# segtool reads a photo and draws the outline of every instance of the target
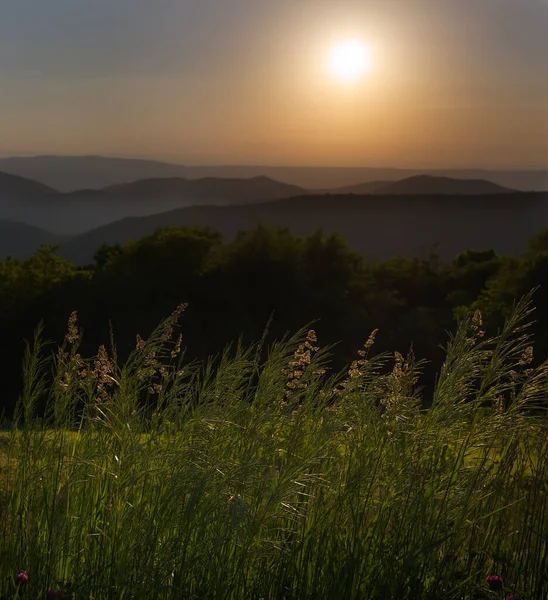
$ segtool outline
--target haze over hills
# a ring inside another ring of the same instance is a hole
[[[61,194],[53,189],[35,181],[5,173],[0,172],[0,258],[10,255],[19,257],[28,255],[42,243],[49,243],[58,239],[54,234],[39,228],[40,227],[47,229],[50,222],[50,211],[58,204]]]
[[[327,233],[337,233],[344,237],[351,247],[368,257],[381,259],[399,255],[414,256],[428,254],[435,245],[441,258],[448,259],[467,249],[493,249],[502,254],[516,255],[522,252],[529,236],[548,225],[548,193],[508,193],[503,195],[443,196],[443,203],[438,196],[371,195],[305,196],[266,203],[232,206],[196,206],[142,218],[129,218],[94,230],[70,240],[61,249],[61,255],[80,264],[88,264],[100,245],[135,240],[152,233],[159,227],[174,226],[207,226],[221,232],[226,240],[232,239],[238,231],[261,225],[269,227],[287,227],[297,235],[309,235],[320,229]]]
[[[193,205],[229,205],[282,199],[312,193],[300,187],[279,182],[265,176],[259,176],[248,179],[207,178],[195,180],[175,178],[146,179],[124,184],[119,184],[96,190],[90,189],[64,193],[34,181],[5,173],[0,179],[0,218],[24,222],[59,234],[75,235],[127,217],[147,216]],[[477,194],[500,193],[509,191],[488,181],[476,180],[471,181],[422,175],[395,182],[378,182],[345,188],[344,192],[359,193],[400,194]],[[329,192],[339,193],[340,189]]]
[[[381,193],[384,188],[395,182],[392,181],[371,181],[354,185],[349,185],[338,188],[325,190],[326,193],[345,194],[357,194],[359,195]]]
[[[235,204],[245,202],[258,202],[304,194],[304,189],[278,182],[266,177],[256,177],[248,180],[240,179],[207,179],[190,181],[178,178],[141,180],[128,184],[122,184],[99,190],[82,190],[63,194],[33,181],[6,174],[4,180],[10,183],[2,188],[0,179],[0,218],[20,221],[61,234],[77,234],[129,216],[144,216],[163,212],[186,206],[202,204]]]
[[[97,189],[120,183],[126,183],[141,179],[178,177],[192,179],[209,177],[226,178],[250,178],[262,175],[307,189],[321,189],[336,188],[378,181],[394,181],[422,174],[468,179],[486,179],[507,188],[528,191],[548,191],[548,169],[523,171],[510,170],[452,169],[416,169],[341,167],[218,166],[187,166],[151,160],[89,156],[38,156],[34,157],[17,157],[0,159],[0,170],[36,180],[64,192],[90,188]]]
[[[98,189],[121,183],[130,182],[140,179],[157,178],[184,177],[184,166],[147,160],[116,158],[109,158],[97,156],[77,156],[73,157],[51,156],[37,156],[35,157],[17,157],[0,159],[0,170],[39,181],[64,192],[86,189]]]
[[[298,233],[310,233],[319,228],[342,234],[360,253],[381,258],[398,254],[414,254],[439,242],[442,255],[449,256],[468,247],[485,246],[490,239],[501,252],[518,252],[522,240],[541,226],[546,216],[542,210],[533,210],[539,221],[534,221],[521,232],[519,223],[528,217],[540,194],[516,193],[485,180],[464,180],[421,175],[394,182],[378,182],[345,188],[352,196],[332,192],[321,195],[262,176],[246,179],[207,178],[196,180],[177,178],[146,179],[96,190],[81,190],[70,193],[62,193],[36,182],[16,176],[0,174],[0,218],[11,221],[0,255],[27,256],[44,243],[55,243],[67,238],[61,236],[85,234],[66,243],[63,254],[81,263],[89,262],[97,248],[104,242],[112,243],[136,239],[166,225],[205,225],[217,229],[230,238],[238,231],[262,223],[268,226],[286,226]],[[506,227],[509,210],[513,215],[509,222],[518,226],[518,230],[505,232],[515,243],[499,239],[500,229]],[[468,218],[482,223],[482,235],[470,233],[466,226]],[[18,221],[40,229],[25,229],[15,244],[17,233],[13,221]],[[410,224],[411,233],[400,227],[397,222]]]

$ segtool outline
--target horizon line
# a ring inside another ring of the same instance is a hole
[[[173,166],[187,168],[257,168],[288,169],[341,169],[354,170],[358,169],[408,171],[418,171],[422,170],[435,171],[469,171],[502,172],[512,171],[517,172],[540,171],[548,171],[548,163],[544,166],[516,167],[446,166],[399,166],[343,165],[345,166],[327,164],[313,165],[300,164],[294,165],[289,164],[255,163],[197,163],[175,162],[171,159],[126,155],[94,154],[61,154],[39,153],[18,153],[12,154],[0,152],[0,160],[53,158],[60,159],[91,159],[147,161]]]

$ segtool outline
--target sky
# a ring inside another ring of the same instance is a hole
[[[463,167],[532,169],[548,167],[548,0],[4,0],[0,0],[0,155],[95,154],[152,158],[188,164],[243,164],[321,166]],[[326,68],[330,47],[345,38],[359,39],[371,50],[371,70],[350,86],[331,77]]]

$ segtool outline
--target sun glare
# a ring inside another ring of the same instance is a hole
[[[338,43],[332,47],[328,57],[328,69],[331,75],[341,81],[347,83],[355,82],[367,73],[371,67],[371,53],[369,48],[358,40],[352,39],[348,39]]]

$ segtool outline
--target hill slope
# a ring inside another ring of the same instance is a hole
[[[446,177],[438,177],[427,175],[418,175],[388,184],[379,189],[377,193],[392,195],[416,195],[420,194],[435,195],[483,195],[507,193],[514,191],[483,179],[458,179]]]
[[[227,240],[232,239],[239,230],[251,228],[260,224],[270,227],[287,227],[297,235],[308,235],[321,228],[327,233],[337,233],[346,238],[350,246],[364,255],[375,258],[385,258],[401,255],[414,256],[428,253],[436,244],[438,253],[444,258],[451,258],[459,252],[470,249],[492,248],[502,254],[517,254],[522,251],[529,236],[543,227],[548,227],[548,193],[511,193],[502,195],[466,196],[459,195],[439,197],[435,196],[375,196],[337,195],[306,196],[278,201],[251,205],[190,207],[144,218],[129,218],[97,229],[69,241],[62,247],[62,255],[81,264],[89,263],[100,244],[135,240],[164,226],[208,226],[220,231]]]
[[[331,193],[344,194],[360,194],[415,195],[482,195],[508,193],[514,191],[483,179],[464,179],[426,175],[418,175],[396,181],[373,181],[336,189]]]
[[[190,180],[182,178],[170,178],[139,180],[133,183],[110,186],[101,191],[113,198],[149,198],[174,197],[216,200],[223,204],[227,204],[235,202],[253,201],[285,198],[301,194],[305,191],[299,187],[279,182],[264,176],[259,176],[248,179],[232,178],[204,178],[196,180]]]
[[[14,221],[0,220],[0,260],[3,260],[9,256],[19,259],[23,259],[28,257],[38,249],[41,245],[48,244],[57,244],[67,240],[65,236],[57,235],[45,230]]]
[[[165,177],[183,177],[185,170],[184,166],[148,160],[103,157],[99,156],[76,156],[72,157],[56,156],[36,156],[34,157],[17,157],[0,159],[0,169],[10,173],[34,179],[61,191],[66,192],[82,189],[98,189],[118,183],[135,181],[139,179]]]
[[[62,195],[54,189],[29,179],[0,172],[0,219],[13,223],[6,229],[6,223],[0,231],[0,235],[5,236],[0,241],[1,251],[15,256],[20,250],[28,247],[27,241],[30,231],[21,231],[22,239],[19,245],[13,222],[17,222],[18,227],[23,227],[23,222],[36,227],[43,227],[52,216],[53,208]],[[12,242],[14,252],[10,252]],[[47,236],[43,236],[47,241]]]
[[[23,183],[27,181],[27,189],[36,191],[34,195],[12,195],[4,197],[0,192],[0,218],[21,221],[62,234],[78,234],[130,216],[146,216],[192,205],[217,204],[235,204],[284,198],[302,194],[304,190],[296,186],[281,183],[266,177],[258,177],[250,179],[225,179],[211,178],[199,180],[189,180],[174,178],[139,180],[132,183],[112,186],[99,190],[84,190],[63,194],[34,182],[9,175],[9,181],[20,182],[19,188],[23,189]],[[10,188],[16,188],[13,182]]]
[[[36,181],[0,171],[0,200],[8,198],[10,199],[19,198],[32,198],[57,194],[56,190]]]

